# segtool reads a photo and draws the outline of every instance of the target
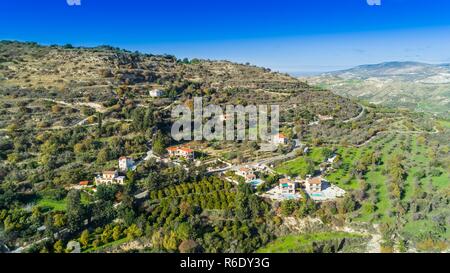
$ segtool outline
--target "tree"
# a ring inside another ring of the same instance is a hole
[[[161,131],[158,131],[154,136],[153,140],[153,144],[152,149],[155,154],[161,155],[165,153],[165,138]]]
[[[113,232],[112,236],[114,241],[115,241],[119,240],[122,234],[122,232],[121,227],[117,225],[117,227],[116,225],[113,229]]]
[[[178,250],[179,248],[180,253],[194,253],[198,252],[198,251],[199,246],[198,243],[192,240],[185,240],[180,244]]]
[[[73,190],[68,193],[67,198],[67,218],[69,229],[73,231],[78,231],[83,225],[85,214],[85,209],[82,203],[81,202],[81,195],[80,191],[77,190]]]
[[[96,199],[102,201],[113,201],[115,200],[115,196],[119,189],[118,188],[116,185],[100,185],[97,187],[97,191],[95,194]]]
[[[64,252],[64,248],[63,243],[61,240],[58,240],[54,245],[54,252],[57,253],[62,253]]]
[[[58,213],[53,216],[53,225],[58,228],[60,228],[64,226],[65,224],[65,219],[63,214]]]
[[[136,224],[132,224],[126,231],[127,237],[129,239],[134,239],[138,237],[142,236],[142,232]]]
[[[98,128],[98,135],[101,136],[103,131],[103,114],[99,112],[98,114],[97,112]]]
[[[84,246],[82,247],[87,247],[89,243],[89,235],[90,235],[88,230],[84,230],[81,235],[80,239],[80,243]]]
[[[108,162],[110,159],[110,149],[108,148],[104,148],[100,150],[97,156],[97,163],[102,164]]]

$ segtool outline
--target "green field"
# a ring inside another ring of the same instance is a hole
[[[415,190],[416,173],[420,170],[428,172],[430,168],[431,160],[429,156],[431,149],[421,140],[419,135],[415,134],[395,134],[391,133],[379,138],[367,145],[359,148],[351,147],[339,147],[337,153],[342,157],[342,164],[340,168],[326,177],[332,183],[346,190],[353,190],[359,188],[360,182],[351,173],[352,168],[364,154],[376,151],[380,152],[382,164],[379,166],[370,166],[368,170],[362,178],[365,181],[369,184],[372,191],[374,191],[377,201],[375,205],[375,211],[368,213],[362,210],[360,215],[355,219],[361,221],[370,221],[376,215],[376,221],[380,222],[393,222],[389,215],[389,211],[393,209],[392,202],[389,197],[388,175],[383,174],[383,170],[389,168],[386,164],[392,156],[399,154],[403,155],[405,168],[407,174],[404,184],[404,189],[402,201],[409,201]],[[439,189],[444,189],[450,185],[448,171],[440,166],[433,169],[437,169],[442,173],[438,176],[434,176],[427,173],[426,176],[418,180],[424,189],[432,180],[433,185]]]
[[[41,199],[40,199],[37,204],[39,206],[43,208],[47,208],[51,210],[58,211],[65,211],[66,209],[66,202],[63,198],[63,200]]]
[[[281,164],[275,169],[278,173],[287,175],[292,176],[298,176],[303,173],[306,173],[308,168],[307,160],[309,159],[312,160],[317,170],[319,164],[325,161],[326,159],[323,153],[324,148],[317,147],[317,148],[312,149],[308,155],[300,156],[293,160],[285,162]]]
[[[275,169],[278,173],[292,176],[296,176],[300,174],[301,173],[306,172],[307,166],[306,159],[307,158],[303,156],[290,161],[286,162],[282,164]]]
[[[365,237],[358,234],[354,234],[342,232],[321,232],[323,233],[318,233],[295,235],[290,235],[283,237],[277,239],[266,246],[258,250],[257,253],[303,253],[314,252],[314,245],[320,244],[327,245],[331,246],[338,242],[340,243],[343,239],[347,240],[356,239],[362,239]],[[334,250],[336,251],[336,246]]]
[[[37,206],[55,211],[66,211],[67,208],[66,199],[59,200],[55,200],[50,198],[40,198],[37,202]],[[90,198],[88,194],[82,191],[81,195],[81,199],[82,203],[86,205],[90,203]]]

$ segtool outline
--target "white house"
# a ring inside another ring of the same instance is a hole
[[[123,176],[119,176],[117,169],[116,171],[103,171],[102,175],[95,178],[95,181],[96,185],[105,185],[118,184],[123,185],[124,183],[125,177]]]
[[[251,181],[256,179],[257,178],[255,174],[254,175],[254,171],[250,168],[242,167],[244,168],[240,168],[236,173],[238,175],[244,177],[246,181]]]
[[[288,138],[283,134],[280,133],[275,135],[272,138],[272,143],[276,145],[286,145],[288,142]]]
[[[313,178],[308,178],[305,183],[305,188],[308,193],[318,193],[322,192],[322,178],[320,177],[315,177]]]
[[[155,90],[151,90],[149,93],[150,96],[153,97],[160,97],[164,95],[164,91],[157,89],[153,89]]]
[[[288,178],[284,178],[279,180],[279,188],[281,193],[284,194],[295,194],[296,192],[296,187],[297,183]]]
[[[119,170],[122,172],[126,172],[133,169],[135,164],[134,160],[132,158],[126,157],[125,158],[124,156],[119,158]]]

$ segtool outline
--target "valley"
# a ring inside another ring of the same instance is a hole
[[[339,85],[327,80],[339,76],[303,81],[265,68],[223,61],[177,59],[173,56],[144,54],[110,47],[83,48],[2,41],[0,45],[0,214],[0,242],[13,252],[152,253],[190,253],[319,252],[323,253],[379,251],[384,252],[444,252],[449,250],[450,129],[445,100],[440,99],[435,112],[391,103],[386,93],[380,94],[386,101],[377,104],[378,97],[354,94],[362,86],[354,85],[345,94]],[[177,105],[192,106],[193,97],[202,97],[207,104],[280,105],[280,134],[270,141],[174,141],[171,136],[172,110]],[[329,188],[340,194],[326,195]],[[429,96],[428,106],[437,98]],[[447,84],[441,81],[425,84]]]

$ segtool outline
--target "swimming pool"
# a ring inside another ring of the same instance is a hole
[[[321,193],[314,193],[312,194],[311,195],[311,196],[316,197],[321,197],[324,195]]]
[[[296,194],[283,194],[282,197],[283,195],[284,199],[293,200],[298,199],[300,196]]]
[[[252,186],[253,187],[255,188],[264,183],[265,182],[260,179],[256,179],[254,180],[253,180],[249,182]]]

